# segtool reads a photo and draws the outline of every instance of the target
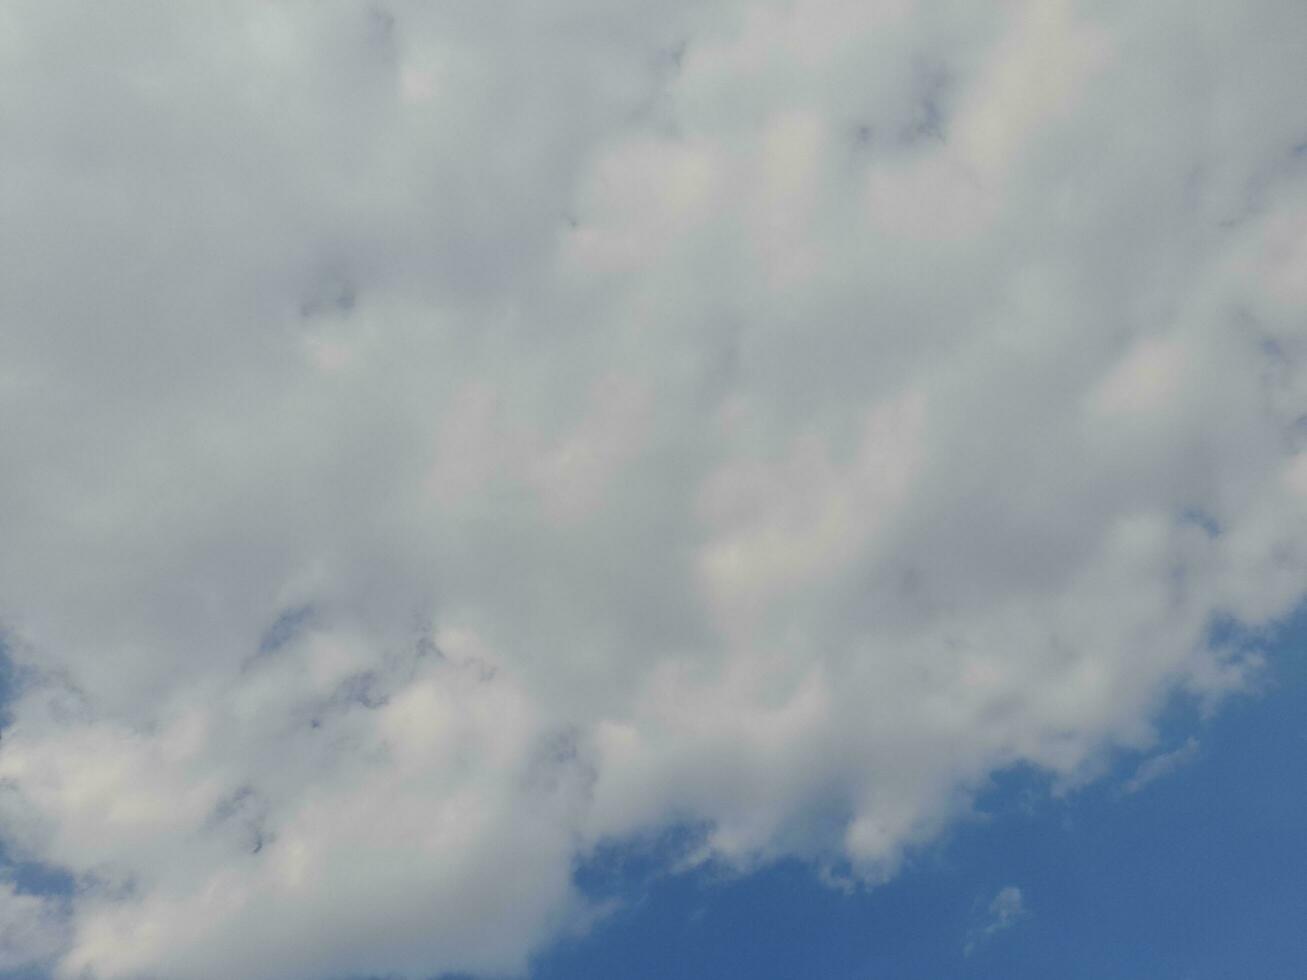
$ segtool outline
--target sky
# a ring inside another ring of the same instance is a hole
[[[1288,977],[1302,972],[1303,773],[1307,570],[1307,10],[1301,0],[912,2],[908,0],[568,0],[82,5],[0,0],[0,975],[29,980],[342,980],[450,977]]]
[[[608,856],[600,894],[624,889],[627,905],[594,932],[543,953],[530,974],[545,980],[621,977],[882,978],[1048,978],[1143,980],[1297,976],[1306,962],[1307,850],[1301,845],[1307,788],[1302,759],[1307,737],[1307,616],[1301,612],[1273,634],[1257,638],[1273,664],[1256,696],[1241,697],[1207,720],[1182,700],[1169,706],[1160,725],[1163,750],[1147,755],[1123,753],[1100,779],[1064,796],[1050,795],[1046,779],[1026,769],[999,773],[981,795],[975,813],[909,862],[895,880],[876,889],[832,890],[800,862],[783,862],[744,877],[709,868],[659,876],[648,861],[653,848]],[[1164,771],[1150,762],[1170,759]]]

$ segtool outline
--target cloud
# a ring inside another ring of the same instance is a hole
[[[1153,782],[1194,761],[1199,751],[1199,742],[1191,736],[1178,748],[1170,751],[1155,754],[1142,761],[1132,777],[1123,784],[1122,791],[1128,794],[1136,793]]]
[[[1006,930],[1029,916],[1022,891],[1018,886],[1008,885],[999,890],[988,904],[984,921],[970,932],[964,948],[964,953],[968,956],[998,933]]]
[[[523,970],[533,951],[593,918],[571,878],[575,862],[606,843],[676,824],[708,827],[702,853],[742,868],[786,854],[881,881],[957,816],[993,771],[1022,762],[1074,779],[1115,749],[1150,745],[1154,709],[1176,691],[1214,701],[1243,685],[1257,661],[1210,639],[1216,616],[1259,627],[1298,604],[1307,567],[1307,279],[1307,108],[1298,97],[1307,16],[1299,2],[1260,0],[1229,16],[1190,4],[671,3],[553,3],[141,5],[83,10],[16,2],[0,13],[0,419],[0,609],[18,682],[0,748],[0,832],[9,853],[67,870],[79,884],[60,920],[59,976],[305,978]]]
[[[0,879],[0,971],[10,971],[39,964],[52,958],[63,948],[66,942],[64,917],[56,901],[17,891],[11,882]]]

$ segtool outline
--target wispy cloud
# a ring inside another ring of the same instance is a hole
[[[999,933],[1009,929],[1030,915],[1020,888],[1014,885],[1008,885],[999,890],[987,905],[984,919],[969,932],[964,948],[964,953],[968,956]]]
[[[1182,745],[1173,750],[1154,755],[1142,761],[1132,776],[1122,785],[1122,791],[1127,794],[1136,793],[1155,781],[1194,761],[1198,754],[1200,746],[1197,738],[1189,737]]]

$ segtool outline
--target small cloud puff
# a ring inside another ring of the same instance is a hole
[[[1199,753],[1199,741],[1191,736],[1179,747],[1171,751],[1159,753],[1142,761],[1132,776],[1122,785],[1122,792],[1126,794],[1135,794],[1155,781],[1194,761]]]
[[[1008,885],[999,890],[987,905],[984,920],[970,931],[964,947],[964,954],[969,956],[978,948],[989,941],[997,934],[1009,929],[1030,915],[1021,889],[1014,885]]]

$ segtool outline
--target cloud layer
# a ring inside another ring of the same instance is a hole
[[[708,827],[703,855],[741,865],[794,853],[876,882],[942,829],[995,769],[1026,762],[1072,781],[1090,776],[1114,747],[1150,745],[1152,714],[1176,690],[1212,700],[1242,686],[1254,662],[1211,642],[1213,620],[1268,623],[1300,601],[1307,572],[1307,302],[1307,9],[1297,0],[1240,4],[794,2],[552,3],[131,5],[81,8],[18,1],[0,10],[0,612],[20,681],[0,748],[0,833],[9,852],[69,870],[79,883],[67,905],[0,887],[18,931],[0,934],[0,960],[54,958],[58,976],[299,978],[523,969],[532,950],[593,916],[570,875],[595,845],[685,820]]]

